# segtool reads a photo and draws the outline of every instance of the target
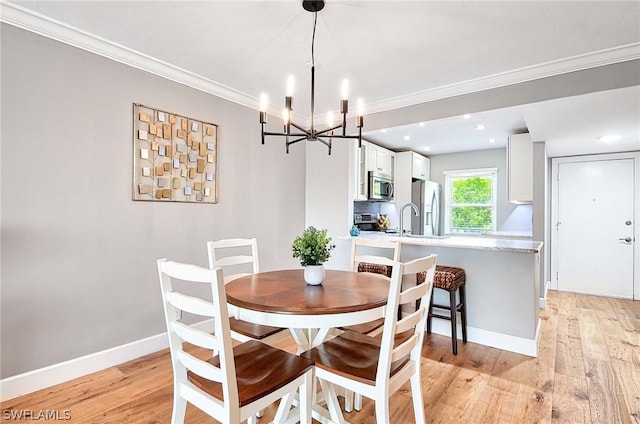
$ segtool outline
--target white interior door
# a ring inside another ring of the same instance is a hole
[[[634,241],[634,159],[616,159],[610,160],[587,161],[559,163],[557,170],[557,197],[558,201],[556,251],[556,274],[558,290],[633,299]]]

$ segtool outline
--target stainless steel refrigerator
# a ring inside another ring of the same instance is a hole
[[[432,181],[414,180],[412,184],[412,202],[418,206],[419,212],[418,216],[411,215],[412,217],[411,226],[413,234],[424,235],[440,235],[440,212],[441,188],[440,184]]]

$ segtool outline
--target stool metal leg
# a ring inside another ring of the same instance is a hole
[[[465,286],[463,283],[459,288],[459,292],[461,308],[460,313],[461,311],[462,334],[462,338],[464,343],[468,342],[467,341],[467,332],[466,309],[466,299]]]
[[[450,299],[451,327],[452,349],[454,355],[457,355],[457,324],[456,291],[450,291]]]

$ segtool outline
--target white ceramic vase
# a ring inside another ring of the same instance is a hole
[[[309,265],[304,268],[304,278],[307,284],[312,285],[317,285],[321,284],[324,279],[325,275],[325,270],[324,265]]]

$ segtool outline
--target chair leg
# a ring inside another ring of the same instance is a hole
[[[284,423],[289,412],[290,408],[293,403],[295,397],[295,393],[289,393],[282,398],[280,402],[274,418],[272,423]],[[257,414],[248,418],[248,423],[251,423],[252,418],[254,424],[256,419]]]
[[[182,424],[184,423],[187,403],[185,399],[179,396],[178,392],[176,391],[180,389],[174,387],[174,394],[173,409],[171,423],[174,424]]]
[[[299,396],[300,404],[300,424],[312,424],[312,406],[314,402],[314,395],[312,392],[315,388],[314,379],[315,381],[315,377],[314,372],[310,371],[305,374],[304,384],[300,386],[299,390],[300,398]]]
[[[345,412],[352,412],[353,408],[354,393],[350,390],[346,389],[344,389],[345,410]]]
[[[450,302],[451,324],[452,350],[454,355],[457,355],[457,319],[456,296],[456,291],[450,291]]]
[[[384,399],[378,398],[375,401],[375,405],[376,423],[389,423],[389,399],[387,398]]]
[[[432,323],[433,303],[433,289],[432,291],[428,310],[427,323],[427,333],[430,334],[432,330]]]
[[[331,383],[324,380],[320,379],[320,384],[322,389],[325,394],[325,398],[327,409],[329,412],[332,421],[339,424],[344,424],[345,422],[340,406],[337,400],[337,394],[336,396],[335,386]]]
[[[359,393],[354,393],[355,398],[354,399],[354,407],[356,411],[360,411],[362,408],[362,395]]]
[[[416,424],[425,424],[424,404],[422,394],[421,379],[419,369],[410,377],[411,389],[411,393],[414,411],[415,420]]]
[[[468,342],[467,341],[467,332],[466,309],[466,299],[465,286],[463,283],[459,288],[460,301],[461,305],[461,314],[462,334],[462,338],[464,343]]]

